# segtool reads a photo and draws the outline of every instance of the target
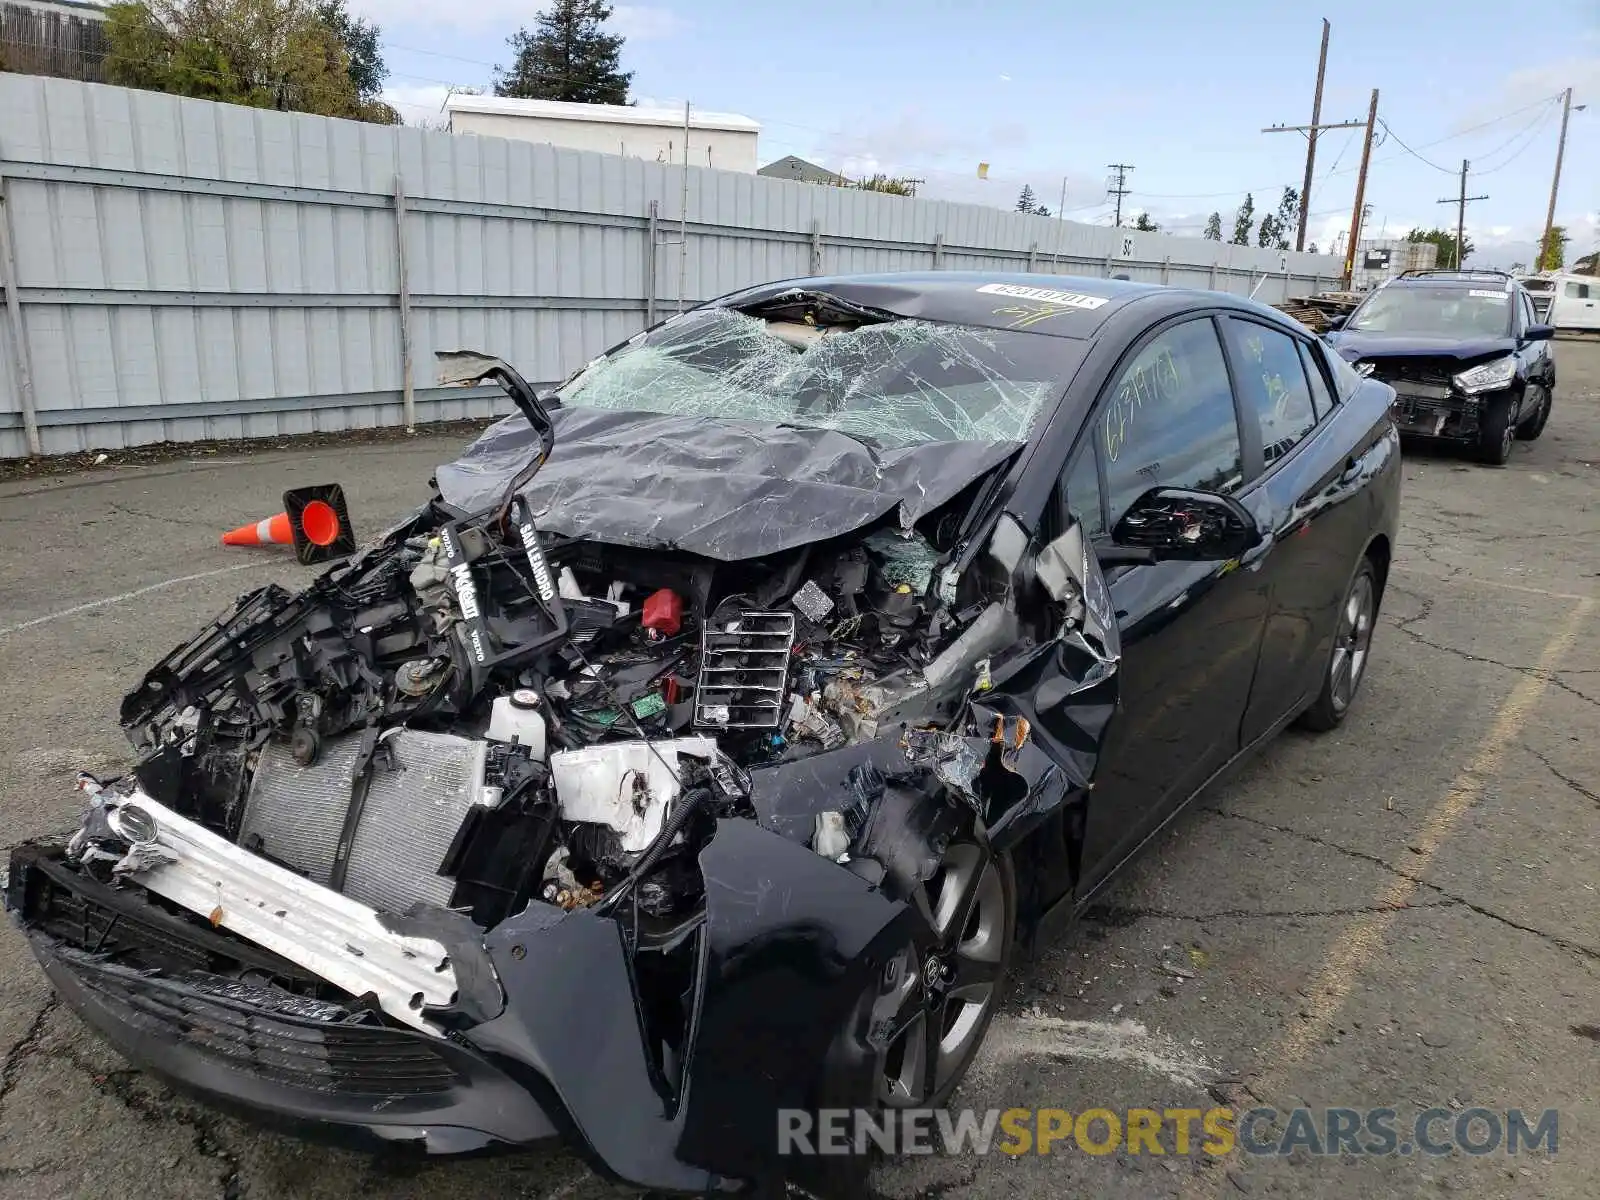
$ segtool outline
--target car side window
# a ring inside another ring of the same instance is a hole
[[[1570,298],[1588,299],[1590,290],[1588,284],[1580,284],[1573,281],[1568,281],[1565,286],[1566,295]]]
[[[1106,532],[1099,474],[1093,446],[1087,444],[1080,447],[1074,459],[1063,473],[1062,484],[1066,509],[1081,525],[1084,537],[1092,539],[1101,536]]]
[[[1332,410],[1334,401],[1325,377],[1319,364],[1319,357],[1315,348],[1308,344],[1299,343],[1299,351],[1308,381],[1311,399],[1316,418],[1320,420],[1328,415]]]
[[[1225,322],[1232,340],[1245,412],[1255,414],[1260,427],[1264,461],[1269,467],[1308,435],[1315,426],[1317,417],[1295,337],[1252,321],[1229,318]]]
[[[1531,299],[1527,293],[1523,293],[1519,296],[1521,307],[1524,332],[1530,326],[1538,322],[1533,309]]]
[[[1215,326],[1208,317],[1177,325],[1154,337],[1114,379],[1096,417],[1093,430],[1105,467],[1107,513],[1113,527],[1134,500],[1150,488],[1163,485],[1228,493],[1243,484],[1242,450],[1229,377]]]

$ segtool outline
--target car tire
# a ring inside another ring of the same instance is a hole
[[[1484,463],[1497,466],[1504,465],[1509,459],[1515,438],[1515,432],[1511,411],[1511,398],[1507,396],[1496,399],[1487,406],[1480,421],[1478,451],[1479,458]]]
[[[922,916],[919,936],[889,960],[873,986],[869,1027],[875,1032],[874,1107],[878,1112],[945,1106],[973,1063],[1003,998],[1016,940],[1018,890],[1011,858],[969,835],[951,840],[934,874],[913,899],[912,907]],[[938,1042],[930,1047],[928,1031],[939,1029]],[[968,909],[964,920],[958,912],[964,901]]]
[[[1537,440],[1542,433],[1550,415],[1553,402],[1553,391],[1550,385],[1539,386],[1539,398],[1538,405],[1534,413],[1517,427],[1516,437],[1522,440],[1531,441]]]
[[[1300,717],[1300,724],[1311,731],[1324,732],[1337,728],[1349,713],[1370,659],[1370,647],[1381,600],[1381,586],[1373,559],[1364,556],[1343,598],[1338,613],[1334,639],[1318,696]]]

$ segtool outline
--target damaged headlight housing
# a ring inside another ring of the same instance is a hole
[[[1470,369],[1454,376],[1452,381],[1458,390],[1469,395],[1508,387],[1515,377],[1516,365],[1514,356],[1507,356]]]

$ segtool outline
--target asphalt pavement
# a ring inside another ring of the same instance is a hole
[[[1205,1153],[1131,1152],[1126,1140],[1100,1155],[1065,1139],[1050,1154],[901,1156],[874,1174],[881,1197],[1230,1196],[1532,1196],[1586,1199],[1600,1194],[1600,748],[1600,345],[1561,343],[1556,410],[1541,441],[1519,444],[1505,469],[1407,449],[1403,526],[1365,686],[1349,721],[1332,735],[1288,733],[1184,815],[1083,920],[1020,970],[981,1061],[955,1103],[980,1109],[1274,1109],[1559,1110],[1557,1152],[1423,1155]],[[422,500],[432,466],[452,456],[458,441],[418,440],[306,451],[279,448],[0,483],[0,840],[8,845],[76,823],[75,771],[114,769],[127,755],[114,719],[122,693],[152,661],[248,586],[307,578],[278,552],[220,548],[217,532],[275,512],[285,486],[340,480],[364,533]],[[200,1108],[124,1063],[56,1004],[17,932],[0,927],[0,1197],[544,1197],[567,1200],[624,1194],[560,1151],[460,1162],[382,1161],[282,1138]]]

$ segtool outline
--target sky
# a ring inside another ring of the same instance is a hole
[[[1025,183],[1055,213],[1064,194],[1066,219],[1111,224],[1107,163],[1132,163],[1123,213],[1145,210],[1166,230],[1198,236],[1210,211],[1221,212],[1226,236],[1246,191],[1260,216],[1304,176],[1305,140],[1299,132],[1261,133],[1267,125],[1309,123],[1323,13],[1274,0],[1090,5],[1063,0],[811,0],[799,5],[763,5],[744,0],[669,0],[656,4],[617,4],[608,27],[626,37],[621,57],[637,101],[745,114],[761,122],[760,161],[793,154],[850,175],[885,172],[922,178],[921,196],[1011,208]],[[1332,23],[1322,121],[1364,121],[1372,88],[1381,89],[1367,200],[1373,206],[1363,236],[1400,236],[1415,225],[1452,227],[1461,161],[1471,160],[1468,182],[1467,232],[1478,248],[1471,264],[1506,268],[1531,261],[1545,216],[1557,145],[1563,88],[1575,89],[1556,219],[1572,234],[1567,260],[1600,248],[1600,0],[1546,0],[1520,17],[1506,0],[1351,0],[1325,11]],[[387,96],[408,123],[437,122],[449,86],[486,86],[495,65],[511,62],[506,39],[539,10],[527,0],[351,0],[351,8],[378,23],[390,74]],[[1337,129],[1319,139],[1308,238],[1326,252],[1350,225],[1362,131]]]

